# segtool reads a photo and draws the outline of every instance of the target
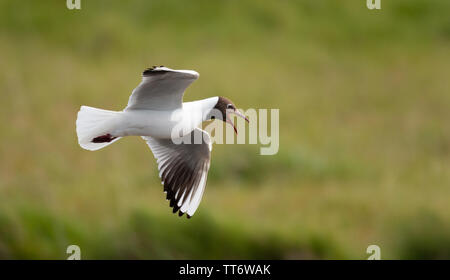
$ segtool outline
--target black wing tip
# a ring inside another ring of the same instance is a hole
[[[172,202],[170,206],[171,207],[173,208],[173,213],[175,213],[181,208],[177,205],[174,205]]]
[[[177,212],[179,217],[183,216],[184,212],[181,211],[181,207],[179,205],[178,207],[178,202],[175,198],[173,194],[173,191],[169,190],[168,189],[166,199],[169,200],[170,200],[169,206],[172,208],[172,211],[175,215]],[[190,217],[187,218],[190,218],[191,217],[188,215],[186,215]]]
[[[153,66],[144,70],[142,74],[144,76],[146,76],[151,75],[156,73],[158,74],[168,72],[165,70],[157,70],[160,68],[165,67],[162,65],[158,66]]]
[[[184,216],[182,215],[185,214],[185,212],[182,212],[180,209],[178,212],[178,216],[180,217]],[[186,218],[189,219],[191,219],[192,216],[186,213],[186,214]]]
[[[175,202],[175,199],[171,198],[173,199],[170,199],[170,206],[172,209],[173,214],[177,214],[178,212],[178,216],[181,217],[185,214],[185,212],[183,212],[182,213],[180,205],[179,207],[176,200]],[[186,213],[186,217],[187,217],[189,220],[192,216]]]
[[[180,208],[180,207],[177,206],[179,205],[174,205],[172,211],[173,209],[173,213],[176,214],[178,214],[179,217],[182,217],[185,213],[186,212],[182,212]],[[189,219],[192,217],[186,213],[186,217]]]

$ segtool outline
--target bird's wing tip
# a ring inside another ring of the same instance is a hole
[[[142,76],[146,77],[155,75],[162,74],[169,72],[180,73],[183,77],[197,79],[199,78],[199,73],[193,70],[177,70],[171,69],[162,65],[160,66],[153,66],[144,70],[142,74]]]

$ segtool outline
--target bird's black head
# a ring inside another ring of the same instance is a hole
[[[217,102],[214,108],[220,112],[222,116],[222,118],[221,120],[225,121],[226,119],[227,113],[227,109],[228,111],[229,112],[237,110],[233,102],[227,98],[223,97],[219,97]]]
[[[228,123],[234,128],[235,133],[237,133],[237,130],[235,126],[231,120],[229,116],[231,114],[235,114],[235,115],[244,119],[248,122],[249,122],[248,118],[238,110],[237,109],[233,102],[227,98],[223,97],[218,97],[218,100],[210,115],[210,119],[218,119]]]

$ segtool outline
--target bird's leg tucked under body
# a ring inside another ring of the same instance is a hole
[[[113,137],[112,135],[108,133],[108,134],[103,135],[93,138],[92,141],[94,143],[99,143],[110,142],[118,137]]]

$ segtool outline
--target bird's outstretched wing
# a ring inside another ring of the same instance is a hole
[[[134,89],[131,95],[127,106],[124,110],[137,110],[141,109],[162,110],[171,110],[181,108],[183,96],[184,92],[189,85],[200,76],[197,72],[190,70],[175,70],[163,66],[159,67],[153,67],[146,70],[142,73],[143,78],[141,83]]]
[[[158,139],[151,137],[144,136],[142,137],[147,143],[157,160],[159,175],[162,181],[166,194],[174,213],[178,211],[180,216],[187,212],[188,219],[194,214],[200,203],[205,188],[210,162],[210,153],[212,149],[211,141],[208,133],[196,127],[190,134],[176,140],[184,141],[180,144],[176,143],[170,139]]]

